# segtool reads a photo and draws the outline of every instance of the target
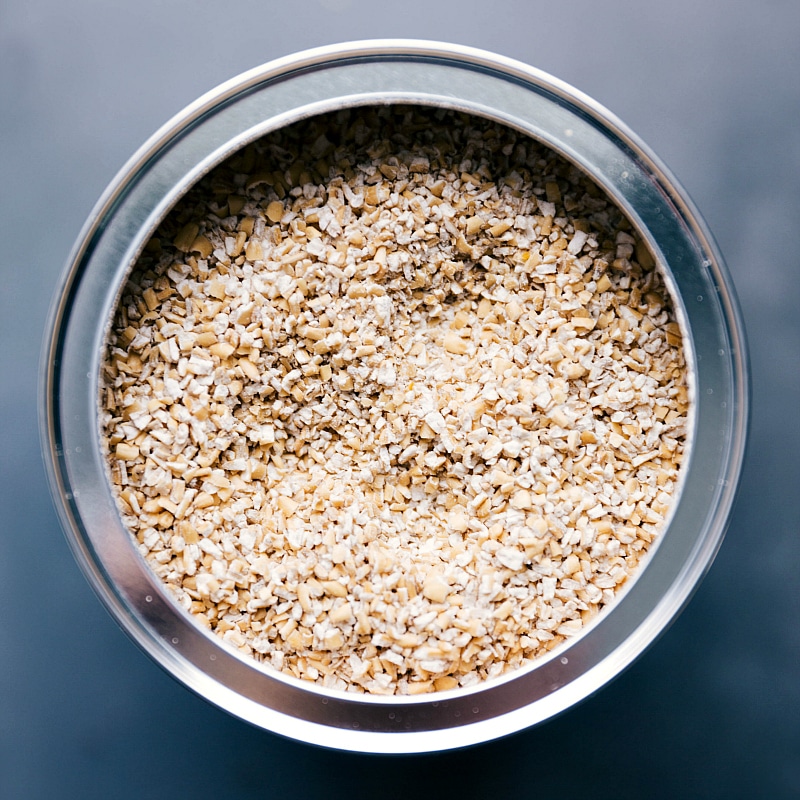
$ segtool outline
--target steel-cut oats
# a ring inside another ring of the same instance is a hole
[[[101,379],[103,435],[121,515],[147,561],[193,618],[233,646],[280,671],[339,690],[410,694],[465,686],[522,666],[583,629],[634,573],[660,530],[675,495],[688,422],[688,379],[679,329],[660,272],[622,214],[584,174],[527,137],[479,119],[441,111],[388,107],[343,112],[299,123],[251,144],[204,179],[165,220],[130,275],[111,326]]]

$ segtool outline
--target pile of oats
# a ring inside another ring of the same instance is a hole
[[[580,631],[635,573],[666,518],[676,490],[687,430],[688,384],[680,331],[654,260],[616,207],[580,171],[526,137],[492,123],[443,111],[389,107],[345,112],[306,121],[254,143],[213,172],[177,206],[148,245],[125,287],[109,333],[102,377],[102,430],[120,510],[145,559],[193,618],[232,646],[285,673],[337,690],[410,694],[467,686],[524,665]]]

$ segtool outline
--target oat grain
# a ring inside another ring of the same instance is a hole
[[[265,137],[215,170],[170,213],[130,275],[110,330],[101,379],[109,472],[124,520],[147,561],[191,615],[234,647],[290,675],[344,691],[411,694],[457,688],[518,668],[577,633],[612,601],[656,540],[677,490],[686,434],[690,391],[679,326],[655,261],[617,208],[580,172],[546,149],[503,127],[447,112],[391,107],[344,112],[312,119]]]

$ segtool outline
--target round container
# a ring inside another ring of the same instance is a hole
[[[624,125],[592,100],[559,81],[518,62],[463,47],[408,41],[378,41],[322,48],[272,62],[236,78],[198,100],[160,130],[125,166],[94,209],[73,251],[54,304],[45,345],[41,420],[47,469],[55,500],[72,550],[95,591],[122,627],[155,661],[200,696],[252,724],[306,742],[347,750],[387,753],[439,751],[487,741],[545,721],[595,692],[638,657],[679,613],[711,563],[724,534],[742,464],[748,412],[748,382],[743,328],[730,282],[717,249],[690,201],[658,160]],[[417,104],[459,110],[505,124],[545,144],[588,173],[625,212],[660,263],[674,299],[694,377],[690,443],[682,468],[682,487],[660,541],[629,588],[586,631],[527,668],[469,688],[412,697],[355,695],[326,690],[271,671],[196,625],[146,565],[119,516],[108,478],[100,439],[98,387],[105,335],[122,287],[143,246],[178,199],[210,169],[254,139],[302,118],[347,107],[389,103]]]

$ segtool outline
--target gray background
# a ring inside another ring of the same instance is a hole
[[[308,0],[296,4],[246,0],[3,2],[0,6],[0,414],[3,428],[0,467],[0,794],[2,798],[123,798],[410,797],[785,798],[800,796],[799,458],[800,294],[798,271],[800,209],[800,4],[793,0],[672,0],[668,3],[581,0],[566,2],[419,0]],[[712,570],[679,620],[630,670],[591,699],[548,724],[500,742],[440,756],[391,759],[333,753],[289,742],[241,723],[189,693],[138,650],[108,616],[74,563],[57,522],[44,478],[37,429],[37,365],[47,310],[70,248],[96,200],[124,162],[154,130],[196,97],[247,68],[299,49],[338,41],[391,36],[419,37],[482,47],[530,63],[582,89],[616,113],[667,162],[699,207],[721,246],[738,291],[750,340],[753,382],[751,442],[738,501],[725,542]]]

